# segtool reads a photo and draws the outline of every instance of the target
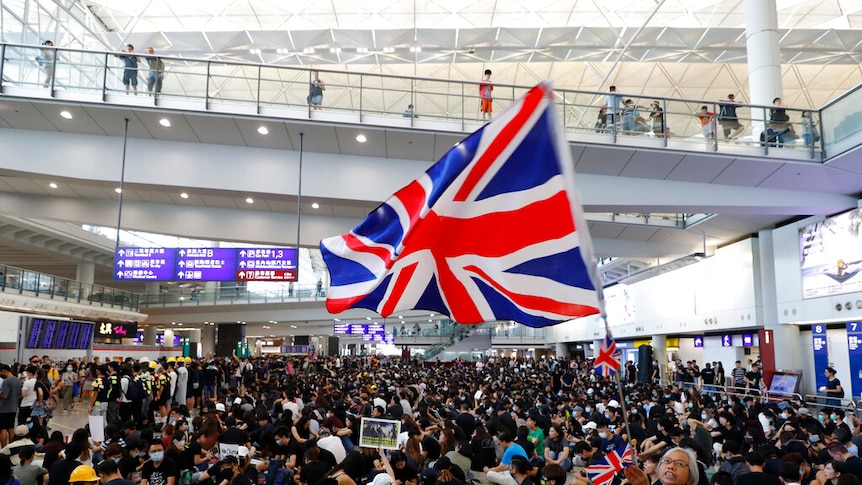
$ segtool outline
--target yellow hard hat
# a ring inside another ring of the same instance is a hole
[[[157,367],[157,362],[155,361],[150,361],[149,363],[149,367],[152,369],[156,369]]]
[[[190,364],[192,361],[191,357],[187,356],[188,357],[185,357],[184,361],[186,364]]]
[[[87,482],[98,481],[99,479],[94,469],[90,466],[84,465],[80,465],[73,470],[69,478],[69,482]]]
[[[172,357],[169,357],[166,362],[169,363],[174,363],[176,362],[176,358]]]

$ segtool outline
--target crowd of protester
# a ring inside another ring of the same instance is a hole
[[[416,360],[370,357],[271,357],[241,359],[235,357],[192,359],[185,358],[99,363],[79,367],[73,360],[56,367],[50,359],[33,357],[27,365],[11,367],[0,364],[0,400],[18,399],[30,379],[48,381],[28,411],[17,403],[11,429],[4,429],[0,461],[0,485],[95,483],[159,485],[213,484],[320,485],[462,485],[469,484],[546,485],[625,483],[633,485],[753,485],[858,485],[862,474],[858,450],[862,422],[854,414],[835,407],[813,408],[794,398],[772,402],[757,392],[757,383],[725,393],[717,382],[704,386],[703,371],[719,366],[675,363],[668,374],[638,380],[635,364],[624,365],[622,382],[596,374],[589,359],[522,359],[489,357],[476,363],[431,364]],[[82,426],[66,440],[60,431],[49,432],[50,414],[67,409],[65,397],[52,412],[44,409],[46,397],[69,388],[69,402],[105,418],[104,439],[95,442],[89,426]],[[636,463],[604,475],[588,473],[612,465],[628,444]],[[383,443],[377,423],[399,423],[385,450],[369,443]],[[744,379],[760,377],[753,362]]]

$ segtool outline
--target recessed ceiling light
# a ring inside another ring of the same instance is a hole
[[[254,202],[253,198],[252,197],[248,197],[244,200],[249,204],[253,204]]]
[[[73,116],[69,111],[64,111],[66,110],[60,112],[61,117],[65,119],[70,120],[74,117]]]
[[[364,143],[367,141],[367,137],[365,135],[361,134],[360,134],[355,137],[356,141],[360,143]]]
[[[184,192],[180,194],[180,197],[184,199],[188,199],[189,197],[190,196],[186,193]]]
[[[171,122],[170,120],[166,118],[163,118],[159,120],[159,124],[164,127],[171,127]]]
[[[269,131],[267,127],[265,126],[260,126],[257,130],[259,134],[264,135],[268,135],[269,133]]]
[[[114,191],[119,194],[122,193],[122,189],[118,187],[119,188],[115,188]]]
[[[320,207],[318,203],[315,202],[311,204],[311,207],[314,209],[319,209],[319,207]]]
[[[52,182],[48,184],[51,189],[57,189],[58,187],[58,185],[56,183]]]

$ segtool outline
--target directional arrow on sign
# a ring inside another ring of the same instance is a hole
[[[122,278],[123,274],[123,272],[122,271],[118,271],[117,274],[117,278]]]
[[[240,256],[243,257],[247,256],[246,255],[246,251],[245,250],[241,250],[240,252]]]
[[[246,266],[246,265],[245,261],[240,261],[239,266],[243,268],[247,267]]]
[[[185,256],[185,251],[181,249],[179,252],[180,257],[181,256]]]
[[[120,267],[124,267],[124,261],[122,260],[118,260],[117,265]]]
[[[177,275],[179,279],[183,279],[184,278],[184,274],[181,270]]]
[[[184,261],[181,261],[176,264],[181,267],[185,267],[185,265]]]
[[[242,271],[238,273],[240,274],[238,275],[240,279],[243,279],[245,277],[245,273],[246,272]]]
[[[120,256],[124,256],[125,255],[125,251],[122,249],[121,248],[118,252],[118,253]]]

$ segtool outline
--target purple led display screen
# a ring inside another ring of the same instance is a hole
[[[189,281],[297,281],[297,248],[274,247],[270,248],[140,248],[129,247],[118,249],[115,255],[114,276],[116,280]]]
[[[32,319],[29,324],[30,336],[27,342],[27,348],[36,349],[89,349],[94,323],[89,323],[42,319]]]

